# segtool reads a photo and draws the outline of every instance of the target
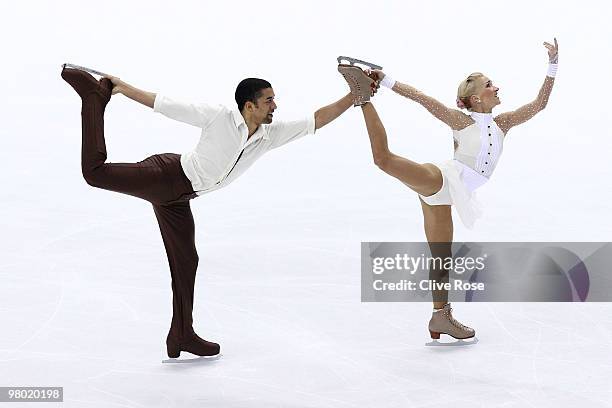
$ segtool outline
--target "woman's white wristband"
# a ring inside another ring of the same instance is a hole
[[[392,89],[395,84],[396,81],[391,77],[387,74],[386,74],[382,80],[380,84],[385,87]]]
[[[550,77],[554,78],[556,75],[558,64],[554,64],[550,63],[548,69],[547,76]]]

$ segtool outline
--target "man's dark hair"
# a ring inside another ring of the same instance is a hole
[[[235,99],[239,110],[242,111],[247,101],[254,103],[256,103],[256,101],[261,95],[263,89],[270,88],[272,87],[270,83],[262,79],[254,78],[248,78],[241,81],[238,85],[235,92]]]

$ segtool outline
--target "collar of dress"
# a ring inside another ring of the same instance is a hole
[[[492,113],[471,112],[471,116],[475,121],[479,123],[483,123],[487,124],[493,121],[493,118]]]

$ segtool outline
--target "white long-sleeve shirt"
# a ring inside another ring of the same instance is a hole
[[[199,195],[221,188],[229,184],[243,173],[260,157],[266,152],[309,134],[314,134],[315,130],[314,114],[301,120],[287,122],[277,121],[270,124],[262,124],[250,138],[248,138],[248,128],[238,108],[231,110],[221,105],[193,104],[176,101],[158,93],[154,103],[154,111],[176,120],[201,128],[201,137],[194,150],[181,155],[181,164],[184,172],[192,184],[194,191]]]

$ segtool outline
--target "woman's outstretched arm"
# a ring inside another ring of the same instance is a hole
[[[460,130],[474,122],[469,117],[459,110],[450,108],[446,106],[434,98],[425,94],[412,86],[398,81],[395,81],[391,88],[395,92],[422,105],[435,117],[455,130]],[[374,70],[373,72],[384,85],[385,73],[379,70]]]
[[[555,37],[553,45],[546,42],[544,44],[548,50],[550,67],[546,77],[535,100],[513,111],[500,114],[494,119],[504,134],[513,127],[523,123],[532,118],[546,107],[554,85],[558,59],[558,44]]]

